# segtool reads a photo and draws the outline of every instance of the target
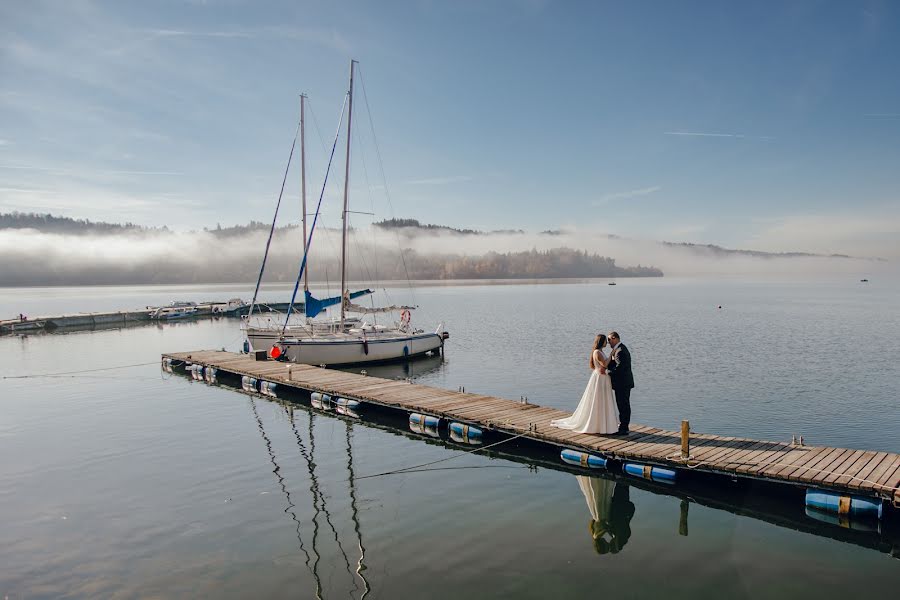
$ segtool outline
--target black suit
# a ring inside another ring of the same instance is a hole
[[[632,370],[630,353],[625,345],[620,343],[613,352],[607,367],[611,380],[611,385],[615,393],[615,397],[620,419],[619,431],[628,431],[631,417],[630,396],[631,391],[634,387],[634,380]]]

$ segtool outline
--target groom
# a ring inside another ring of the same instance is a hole
[[[614,331],[608,334],[608,339],[611,346],[611,354],[607,369],[615,395],[616,402],[619,413],[620,426],[615,435],[628,435],[631,414],[630,399],[631,390],[634,386],[634,380],[631,365],[631,356],[626,346],[622,344],[618,333]]]

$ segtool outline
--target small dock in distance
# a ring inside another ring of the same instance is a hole
[[[250,305],[246,303],[236,305],[233,300],[228,302],[208,301],[193,304],[195,311],[190,315],[170,320],[153,316],[158,310],[168,307],[156,307],[148,306],[142,309],[117,311],[74,313],[62,315],[6,319],[0,319],[0,335],[52,332],[57,330],[72,331],[132,326],[139,324],[173,322],[215,317],[227,317],[238,318],[248,314]],[[290,303],[285,301],[277,303],[257,303],[255,310],[260,313],[275,312],[286,312]],[[293,310],[301,314],[305,309],[303,303],[295,303]]]
[[[684,459],[681,432],[633,424],[631,435],[620,437],[574,433],[551,426],[549,422],[569,415],[557,409],[484,395],[435,388],[410,382],[384,379],[318,367],[266,360],[256,360],[253,356],[219,351],[196,351],[163,354],[163,360],[215,369],[218,373],[249,377],[280,386],[354,400],[366,404],[433,417],[477,428],[491,434],[520,437],[539,444],[556,446],[562,451],[581,453],[581,466],[610,468],[620,462],[625,473],[656,480],[654,468],[663,469],[660,473],[672,473],[672,482],[682,472],[700,473],[737,479],[755,480],[836,494],[834,513],[846,516],[856,511],[853,504],[859,497],[878,503],[880,517],[882,502],[900,509],[900,453],[794,444],[690,432],[688,453]]]

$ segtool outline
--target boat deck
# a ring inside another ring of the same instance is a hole
[[[312,366],[271,361],[258,361],[248,355],[217,351],[166,353],[162,357],[212,367],[237,375],[244,375],[308,391],[316,391],[400,410],[432,415],[511,435],[521,435],[536,442],[584,451],[598,456],[679,470],[688,469],[736,478],[753,479],[887,500],[900,508],[900,454],[878,451],[820,446],[796,446],[789,442],[777,442],[690,432],[690,459],[681,459],[681,432],[633,424],[631,434],[623,437],[576,433],[551,426],[550,421],[570,415],[562,410],[490,396],[448,390],[402,381],[384,379]]]

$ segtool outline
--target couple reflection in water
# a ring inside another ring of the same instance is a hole
[[[603,478],[578,475],[576,479],[586,501],[591,517],[589,524],[589,531],[592,538],[595,551],[599,554],[614,554],[620,552],[631,536],[630,522],[635,512],[635,506],[630,500],[629,485],[625,483]]]

